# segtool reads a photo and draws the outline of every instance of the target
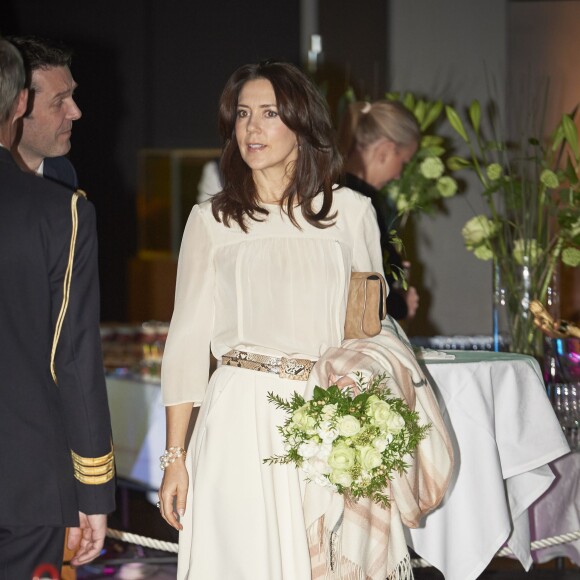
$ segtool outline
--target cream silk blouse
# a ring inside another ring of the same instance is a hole
[[[245,234],[234,221],[229,228],[213,219],[210,201],[194,206],[187,223],[180,250],[174,309],[162,364],[162,388],[164,405],[173,405],[190,401],[198,406],[203,399],[208,380],[209,348],[218,361],[229,350],[236,349],[265,354],[316,359],[330,346],[339,346],[342,340],[350,271],[383,271],[379,232],[375,212],[369,199],[347,188],[339,188],[334,193],[333,209],[337,214],[334,226],[322,229],[312,226],[303,218],[299,207],[294,214],[301,228],[295,227],[280,206],[264,205],[270,214],[261,223],[248,219],[249,232]]]

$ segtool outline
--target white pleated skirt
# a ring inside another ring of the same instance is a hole
[[[182,522],[184,528],[179,537],[178,580],[310,580],[311,571],[302,506],[304,484],[295,465],[267,465],[262,460],[270,456],[284,453],[281,436],[276,428],[284,422],[286,414],[267,401],[267,392],[273,392],[288,400],[294,391],[303,394],[306,382],[282,379],[273,374],[221,365],[213,374],[195,426],[186,460],[190,477],[186,510]]]

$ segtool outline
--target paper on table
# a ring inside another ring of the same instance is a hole
[[[436,350],[428,348],[420,347],[419,349],[415,349],[415,353],[418,360],[433,360],[437,359],[450,360],[455,360],[455,355],[447,352],[441,351]]]

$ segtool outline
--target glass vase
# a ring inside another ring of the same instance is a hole
[[[528,354],[534,356],[543,364],[545,336],[534,324],[534,317],[528,308],[533,299],[540,301],[554,318],[560,318],[559,289],[559,271],[557,266],[547,270],[544,264],[534,264],[527,256],[523,256],[519,262],[510,257],[494,259],[493,270],[493,330],[494,350]]]

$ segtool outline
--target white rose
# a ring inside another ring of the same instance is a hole
[[[398,413],[392,411],[389,416],[386,420],[386,425],[385,423],[386,430],[390,433],[398,433],[405,427],[405,422],[402,416]]]
[[[374,448],[369,446],[365,446],[358,449],[359,453],[361,468],[366,471],[370,471],[375,468],[380,466],[382,462],[382,458],[380,452]]]
[[[367,409],[366,413],[370,416],[373,423],[380,428],[390,432],[398,433],[404,426],[404,421],[400,415],[392,410],[389,404],[377,397],[373,398],[371,395],[367,402]]]
[[[360,432],[361,428],[360,422],[354,416],[350,415],[346,415],[341,417],[337,423],[337,428],[341,436],[346,437],[351,437],[355,435]]]
[[[311,433],[316,423],[314,418],[310,416],[309,411],[309,405],[305,404],[294,412],[292,416],[292,423],[299,429],[307,433]]]
[[[347,471],[339,470],[334,470],[330,475],[330,481],[335,484],[344,487],[349,487],[352,483],[352,478],[351,474]]]
[[[483,215],[478,215],[467,221],[462,230],[462,235],[467,249],[471,250],[485,241],[495,236],[497,232],[497,226],[494,222]]]
[[[350,470],[355,464],[355,450],[343,443],[339,443],[334,446],[328,459],[328,463],[332,469],[339,470]]]

